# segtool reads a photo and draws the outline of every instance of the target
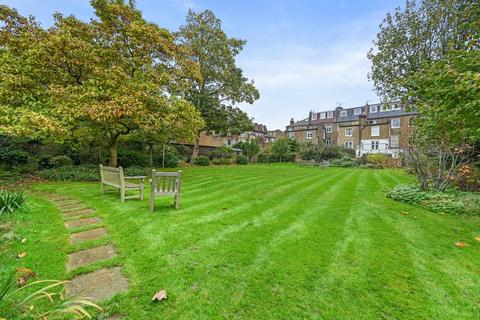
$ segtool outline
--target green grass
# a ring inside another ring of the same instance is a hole
[[[97,210],[110,234],[105,240],[82,244],[81,249],[109,242],[118,248],[120,257],[69,273],[65,272],[66,254],[77,249],[67,244],[68,232],[58,211],[48,202],[39,198],[29,198],[27,213],[15,214],[16,234],[29,240],[22,245],[17,239],[0,253],[0,265],[31,267],[42,278],[67,278],[107,265],[122,265],[130,284],[130,290],[103,304],[107,314],[119,312],[129,319],[206,319],[227,318],[252,319],[478,319],[480,315],[480,243],[473,238],[480,235],[479,219],[436,214],[417,207],[399,203],[385,197],[386,190],[400,183],[410,182],[411,178],[396,170],[330,168],[326,169],[297,167],[292,165],[250,166],[191,168],[184,169],[181,209],[175,211],[171,197],[157,200],[155,213],[148,212],[149,201],[131,200],[122,205],[117,194],[101,195],[97,183],[55,183],[39,185],[35,188],[76,196]],[[155,292],[165,288],[169,296],[166,302],[152,303],[150,299]],[[20,251],[28,251],[28,256],[20,260],[14,256]],[[471,245],[460,249],[453,244],[459,240]]]

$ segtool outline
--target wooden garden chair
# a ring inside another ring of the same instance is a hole
[[[175,208],[178,209],[180,205],[180,194],[182,178],[182,171],[176,172],[157,172],[156,170],[152,170],[151,181],[150,211],[154,211],[154,206],[155,196],[166,196],[173,195]]]
[[[133,176],[125,177],[124,172],[122,167],[117,168],[100,165],[101,187],[101,192],[104,193],[106,192],[106,186],[108,186],[120,190],[121,200],[123,203],[127,199],[140,198],[140,200],[144,200],[144,181],[147,176]],[[137,195],[127,196],[126,191],[139,190],[141,194]],[[134,183],[129,181],[132,180],[141,180],[141,183]]]

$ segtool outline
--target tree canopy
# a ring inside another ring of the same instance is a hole
[[[207,10],[197,13],[190,10],[187,15],[186,23],[177,34],[177,42],[190,50],[191,57],[199,66],[200,77],[193,77],[189,79],[190,84],[186,98],[193,104],[200,113],[206,124],[198,131],[194,154],[194,158],[198,152],[198,138],[201,131],[214,132],[222,134],[238,134],[252,129],[253,125],[247,114],[234,105],[243,102],[252,103],[259,98],[259,93],[254,84],[245,77],[241,69],[236,65],[235,58],[242,50],[247,41],[234,38],[229,38],[222,29],[221,22],[211,11]]]
[[[27,134],[31,136],[98,140],[108,144],[110,152],[110,165],[117,166],[117,143],[120,136],[139,130],[158,132],[167,127],[171,137],[180,131],[182,137],[193,138],[198,129],[204,125],[199,112],[184,97],[187,83],[185,79],[195,79],[198,75],[197,64],[185,54],[185,48],[174,43],[174,37],[169,31],[143,19],[142,13],[132,5],[119,0],[91,0],[96,18],[87,23],[79,20],[73,16],[54,15],[54,26],[45,30],[32,18],[21,17],[16,11],[4,6],[0,6],[0,21],[4,22],[0,30],[0,56],[2,68],[0,90],[0,104],[4,112],[0,120],[0,131],[7,133]]]

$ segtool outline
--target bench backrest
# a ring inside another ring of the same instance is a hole
[[[124,177],[123,168],[121,167],[117,168],[100,165],[100,169],[101,181],[104,184],[109,185],[115,187],[122,188],[124,185]]]
[[[154,192],[158,194],[166,193],[170,194],[172,193],[176,193],[180,192],[181,183],[182,175],[182,171],[176,172],[158,172],[152,169],[152,180],[151,187]]]

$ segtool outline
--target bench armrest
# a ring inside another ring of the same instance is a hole
[[[123,178],[126,180],[129,179],[145,179],[148,177],[146,176],[127,176]]]

